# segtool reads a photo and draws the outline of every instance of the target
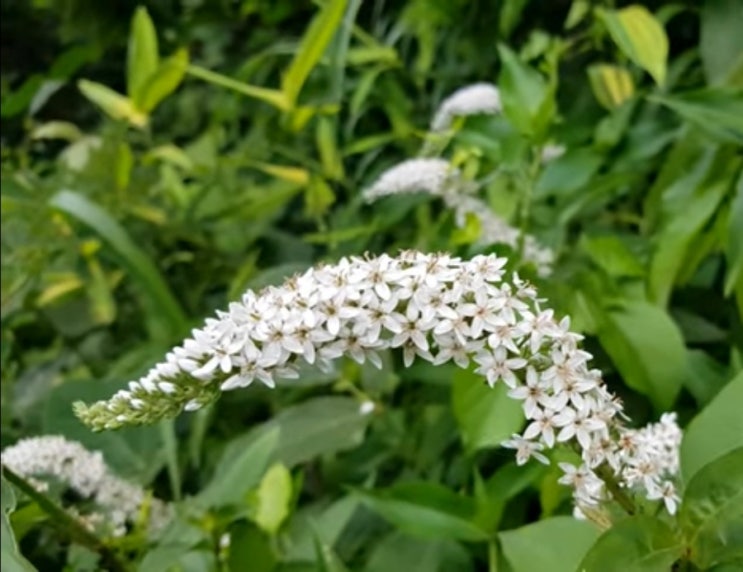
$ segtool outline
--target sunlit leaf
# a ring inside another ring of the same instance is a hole
[[[78,86],[83,95],[103,110],[108,115],[114,119],[127,121],[134,127],[142,128],[146,126],[148,122],[148,116],[144,113],[137,109],[132,100],[101,84],[83,79],[78,82]]]
[[[630,74],[627,70],[618,66],[606,64],[598,64],[589,67],[588,72],[589,78],[594,95],[601,105],[607,109],[611,110],[620,106],[633,96],[634,92],[634,83]]]
[[[129,40],[127,62],[127,93],[130,99],[136,102],[140,101],[140,91],[146,84],[150,77],[157,69],[159,65],[159,53],[157,35],[154,25],[145,7],[139,5],[133,16]]]

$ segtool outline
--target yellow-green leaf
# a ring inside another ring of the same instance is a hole
[[[641,5],[632,5],[620,10],[605,10],[600,8],[597,12],[599,17],[603,22],[613,40],[626,56],[649,73],[659,86],[665,82],[669,44],[667,35],[663,27],[653,14]]]
[[[321,178],[317,177],[313,177],[305,192],[305,211],[308,216],[315,217],[323,215],[335,200],[335,194],[329,184]]]
[[[137,108],[145,112],[150,112],[166,97],[178,88],[184,77],[188,66],[189,58],[187,49],[178,49],[173,55],[162,62],[138,92],[138,96],[134,101]]]
[[[159,65],[158,42],[155,27],[145,7],[141,6],[136,10],[132,20],[129,40],[127,62],[127,92],[132,101],[138,101],[140,91],[146,84],[151,75],[155,73]]]
[[[348,0],[330,0],[313,19],[301,41],[294,58],[285,73],[282,80],[282,90],[289,104],[293,107],[296,102],[301,89],[310,73],[319,61],[341,22]]]
[[[132,125],[139,128],[145,127],[148,121],[148,116],[135,108],[133,101],[102,84],[82,79],[78,82],[78,86],[83,95],[93,103],[99,107],[108,115],[112,118],[118,120],[126,120]]]
[[[45,288],[36,299],[36,306],[43,307],[50,304],[70,293],[79,290],[84,286],[84,281],[76,274],[71,273],[62,275],[54,282]]]
[[[318,150],[323,168],[324,175],[333,180],[341,180],[344,176],[344,172],[342,160],[337,145],[337,139],[336,132],[337,122],[334,118],[322,116],[317,121],[316,140]]]
[[[253,166],[259,170],[280,179],[303,186],[308,184],[310,180],[310,172],[303,168],[263,163],[255,163]]]
[[[72,123],[64,121],[50,121],[35,128],[31,133],[31,139],[60,139],[72,142],[78,141],[83,135],[79,128]]]
[[[292,491],[293,485],[290,471],[282,463],[277,463],[268,470],[262,479],[257,491],[257,505],[253,519],[260,528],[271,535],[275,535],[290,512],[290,505],[292,498]]]
[[[588,67],[588,72],[590,83],[594,94],[599,103],[607,109],[611,110],[620,106],[626,101],[632,97],[634,93],[634,84],[630,73],[625,69],[618,66],[606,64],[599,64]]]
[[[290,107],[284,93],[280,91],[251,85],[195,65],[189,65],[187,69],[188,74],[208,82],[240,93],[247,96],[261,100],[272,105],[278,109],[287,111]]]

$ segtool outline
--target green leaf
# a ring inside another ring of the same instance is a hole
[[[127,60],[127,93],[130,99],[136,102],[140,100],[140,92],[157,69],[159,65],[158,39],[154,25],[145,7],[141,6],[136,9],[132,21],[129,40]]]
[[[713,138],[724,143],[743,144],[743,98],[739,90],[717,88],[699,90],[671,96],[650,96],[649,99],[666,106]]]
[[[587,71],[592,90],[599,103],[606,109],[611,110],[618,108],[634,95],[634,83],[630,74],[626,69],[618,66],[606,64],[597,64],[589,67]]]
[[[2,566],[3,572],[35,572],[36,568],[19,552],[14,533],[9,521],[9,515],[16,509],[16,501],[15,494],[10,484],[6,481],[4,477],[0,477],[2,512],[0,526],[0,554],[2,557]]]
[[[33,139],[61,139],[73,142],[80,140],[84,135],[77,126],[69,122],[63,121],[51,121],[42,124],[32,130],[30,137]]]
[[[323,502],[301,508],[292,515],[285,532],[286,546],[283,556],[286,561],[305,561],[314,559],[315,549],[315,539],[319,538],[325,544],[332,546],[336,544],[356,513],[360,503],[356,495],[350,494],[326,506]]]
[[[304,194],[305,206],[305,213],[310,217],[319,217],[326,213],[329,207],[334,203],[336,198],[333,190],[329,184],[321,177],[314,176],[311,177]]]
[[[82,195],[73,191],[63,190],[52,197],[49,204],[93,229],[107,244],[119,258],[122,264],[137,282],[143,295],[143,304],[152,335],[157,338],[170,340],[181,335],[187,329],[187,320],[179,304],[154,263],[144,251],[140,249],[122,226],[102,208]]]
[[[543,137],[550,123],[555,112],[554,90],[538,72],[520,61],[517,55],[504,45],[500,45],[499,49],[502,65],[499,77],[499,83],[504,113],[509,120],[519,131],[538,140]]]
[[[614,235],[596,236],[584,235],[581,239],[581,247],[590,257],[594,263],[611,276],[620,277],[642,277],[645,273],[642,266],[636,257],[619,237]]]
[[[730,185],[730,181],[724,177],[714,182],[702,181],[693,189],[693,195],[684,199],[684,209],[677,209],[656,238],[656,245],[650,263],[648,278],[648,288],[651,299],[661,306],[666,307],[673,287],[683,266],[689,263],[689,250],[699,246],[696,240],[712,216],[714,216]],[[681,203],[682,197],[673,197],[677,204]]]
[[[469,541],[483,541],[488,539],[488,534],[474,523],[475,505],[472,499],[457,495],[441,485],[430,482],[398,483],[385,491],[358,491],[362,499],[369,507],[402,531],[423,538],[454,539]]]
[[[498,469],[487,481],[483,482],[479,474],[475,472],[475,498],[477,505],[477,511],[476,522],[484,529],[488,531],[495,531],[499,525],[508,501],[535,483],[538,478],[542,477],[547,469],[543,464],[536,462],[518,466],[514,461]]]
[[[743,2],[739,0],[708,0],[704,2],[701,14],[701,35],[699,48],[708,85],[718,85],[726,83],[743,87],[743,36],[740,32],[743,27]]]
[[[679,514],[679,524],[687,542],[691,560],[699,567],[706,570],[717,564],[743,560],[743,446],[732,451],[701,468],[688,483]]]
[[[658,412],[666,411],[672,406],[682,386],[685,374],[686,349],[679,329],[667,313],[656,306],[639,300],[626,300],[606,311],[599,328],[598,335],[601,343],[609,355],[628,386],[649,397]]]
[[[364,572],[410,572],[416,570],[431,572],[471,572],[473,568],[472,559],[466,550],[457,542],[450,540],[427,540],[414,537],[398,532],[393,532],[382,539],[372,550]]]
[[[317,572],[349,572],[348,569],[330,546],[324,543],[320,539],[316,537],[315,540],[317,567]]]
[[[282,78],[282,91],[290,107],[294,107],[301,89],[310,73],[319,61],[340,25],[348,0],[329,0],[321,9],[319,13],[314,17],[301,41],[294,58]]]
[[[290,106],[283,92],[276,90],[255,86],[235,80],[229,77],[195,65],[189,65],[187,69],[188,74],[208,82],[237,92],[242,94],[265,102],[280,110],[287,111]]]
[[[161,63],[158,67],[147,79],[138,92],[138,97],[134,99],[134,104],[143,111],[149,113],[164,99],[178,88],[185,76],[189,61],[188,50],[180,49]]]
[[[83,79],[78,81],[78,87],[85,97],[104,111],[107,115],[116,120],[125,120],[135,127],[142,128],[146,126],[148,122],[147,115],[138,110],[131,100],[104,85]]]
[[[260,528],[274,537],[289,514],[293,491],[293,486],[291,474],[283,464],[277,463],[272,466],[263,477],[256,493],[256,509],[252,518]]]
[[[582,572],[624,572],[630,570],[634,572],[657,572],[670,570],[673,563],[681,556],[683,548],[676,537],[673,530],[665,523],[657,518],[641,515],[621,520],[604,533],[590,549],[578,568]]]
[[[275,452],[279,437],[279,431],[276,427],[263,433],[239,450],[235,447],[227,446],[215,470],[213,478],[197,497],[201,503],[208,507],[218,507],[243,502],[248,491],[259,483]]]
[[[668,38],[662,25],[646,8],[640,5],[632,5],[620,10],[612,10],[598,9],[597,14],[606,27],[613,40],[626,56],[650,74],[658,85],[662,85],[665,81],[667,60],[669,47]]]
[[[461,370],[456,373],[452,386],[452,406],[464,444],[468,451],[473,452],[481,448],[500,446],[501,442],[509,438],[523,426],[524,418],[521,403],[507,396],[509,388],[504,384],[498,384],[492,389],[484,381],[482,377],[467,370]]]
[[[276,557],[270,543],[270,539],[256,527],[243,521],[239,521],[232,524],[229,529],[230,539],[229,555],[227,561],[229,572],[271,572],[276,568]]]
[[[738,177],[734,196],[731,205],[728,226],[728,233],[725,251],[727,262],[727,270],[725,284],[725,295],[729,297],[737,285],[743,280],[743,172]]]
[[[592,524],[569,517],[562,516],[550,518],[512,530],[498,533],[504,555],[510,565],[511,572],[531,572],[543,570],[553,572],[575,572],[584,556],[599,535],[599,531]]]
[[[743,447],[743,415],[741,415],[741,404],[743,404],[743,372],[741,372],[724,387],[702,412],[695,417],[684,432],[680,453],[682,475],[687,482],[705,465],[734,449]]]

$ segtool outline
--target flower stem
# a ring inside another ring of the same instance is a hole
[[[42,510],[49,515],[54,526],[68,537],[100,555],[103,567],[113,572],[128,572],[128,568],[104,542],[65,510],[45,495],[37,490],[25,479],[7,467],[2,465],[2,474],[4,478],[36,502]]]
[[[595,471],[605,484],[607,489],[611,494],[614,500],[631,516],[637,513],[635,504],[633,501],[620,486],[608,466],[604,464]]]

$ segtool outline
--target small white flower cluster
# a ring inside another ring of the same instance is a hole
[[[90,499],[101,512],[80,514],[74,506],[71,512],[84,524],[91,527],[105,526],[105,531],[116,537],[126,534],[127,524],[136,522],[146,494],[141,487],[119,478],[111,473],[100,452],[91,452],[77,442],[68,440],[61,436],[51,435],[23,439],[4,450],[1,455],[2,464],[28,480],[40,491],[48,491],[48,483],[43,478],[51,478],[70,489],[84,499]],[[170,518],[169,505],[153,498],[149,504],[149,528],[153,533],[162,528]]]
[[[496,86],[488,83],[477,83],[458,89],[441,103],[436,112],[430,128],[434,132],[444,131],[449,128],[455,117],[483,114],[499,114],[502,110],[500,92]]]
[[[480,244],[505,244],[515,249],[519,247],[522,233],[495,214],[485,202],[471,194],[475,184],[463,179],[459,170],[455,169],[445,159],[424,158],[405,161],[385,171],[372,186],[363,191],[363,196],[368,202],[372,202],[384,196],[422,192],[439,197],[444,201],[445,205],[454,211],[456,224],[461,228],[466,225],[468,216],[474,216],[480,223]],[[534,265],[539,276],[545,277],[550,275],[554,258],[552,251],[539,245],[538,241],[531,235],[524,235],[522,259]]]
[[[517,462],[524,463],[531,457],[547,462],[542,451],[567,442],[580,451],[585,465],[568,469],[563,481],[574,486],[578,502],[592,502],[601,497],[594,468],[610,464],[620,477],[635,458],[619,456],[617,440],[624,430],[616,418],[622,407],[606,388],[598,371],[587,368],[591,355],[577,347],[583,336],[570,332],[568,318],[556,322],[552,309],[544,309],[535,289],[515,275],[511,282],[503,281],[505,259],[483,254],[466,261],[446,254],[426,254],[408,250],[395,257],[344,258],[337,265],[316,267],[278,287],[270,287],[257,294],[249,290],[239,303],[233,303],[166,356],[166,361],[153,368],[147,375],[107,401],[77,410],[82,419],[97,430],[135,423],[149,423],[183,409],[199,409],[221,392],[251,385],[255,380],[274,388],[276,378],[296,376],[299,362],[329,366],[341,356],[381,366],[380,350],[400,347],[406,367],[417,357],[438,365],[452,361],[463,369],[473,364],[491,387],[500,381],[510,387],[509,396],[522,402],[528,423],[524,433],[503,444],[517,450]]]

